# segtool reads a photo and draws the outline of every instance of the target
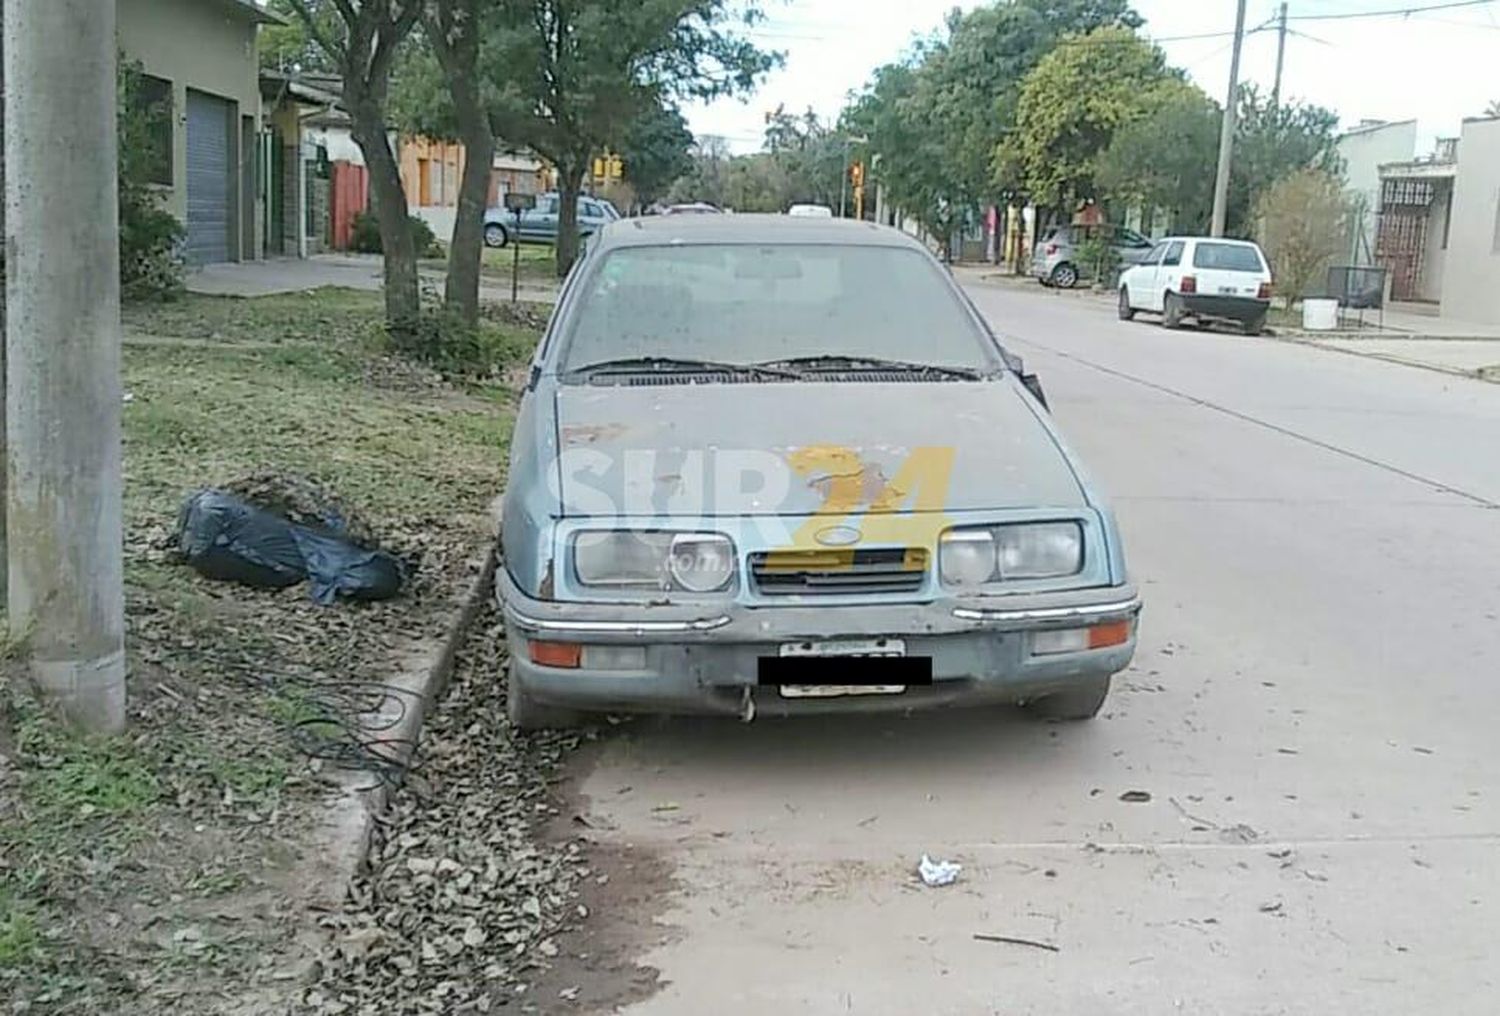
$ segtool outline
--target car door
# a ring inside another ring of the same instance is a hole
[[[558,215],[558,198],[554,195],[538,196],[535,207],[523,216],[521,227],[522,238],[533,240],[552,241],[556,239]]]
[[[1129,268],[1122,275],[1123,284],[1128,288],[1131,306],[1137,309],[1154,309],[1152,294],[1156,291],[1156,274],[1168,244],[1162,242],[1152,247],[1139,264]]]
[[[1150,300],[1148,305],[1150,309],[1159,312],[1164,311],[1165,295],[1168,292],[1178,293],[1183,271],[1183,265],[1186,242],[1181,240],[1173,240],[1166,243],[1160,265],[1155,272],[1154,283],[1150,291]]]

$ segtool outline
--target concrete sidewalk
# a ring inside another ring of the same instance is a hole
[[[186,281],[189,292],[210,295],[253,297],[304,291],[327,287],[379,290],[383,284],[382,260],[378,255],[326,254],[305,259],[283,258],[205,266],[190,273]],[[519,288],[519,298],[524,301],[550,303],[556,300],[557,286],[523,279]],[[509,279],[503,283],[491,277],[481,277],[480,299],[491,302],[504,302],[510,299]],[[419,272],[423,280],[441,286],[445,276],[441,271],[424,269]]]

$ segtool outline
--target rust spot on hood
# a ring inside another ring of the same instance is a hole
[[[629,426],[619,423],[608,423],[591,425],[572,425],[561,427],[561,444],[566,447],[573,447],[613,441],[621,437],[629,431]]]
[[[786,457],[790,465],[798,472],[807,476],[807,485],[820,493],[824,500],[821,513],[846,514],[877,499],[888,487],[889,482],[880,464],[864,460],[854,449],[836,446],[812,446],[794,451]]]

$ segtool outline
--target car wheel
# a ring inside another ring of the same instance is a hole
[[[1072,288],[1078,281],[1079,276],[1076,268],[1069,263],[1064,262],[1056,266],[1051,273],[1051,283],[1060,288]]]
[[[1267,314],[1261,313],[1250,319],[1242,322],[1241,327],[1244,334],[1250,336],[1258,336],[1264,332],[1267,318]]]
[[[546,729],[563,729],[579,726],[583,715],[573,710],[550,706],[538,702],[523,689],[512,672],[508,673],[506,696],[506,712],[511,728],[522,731],[530,731]]]
[[[1135,315],[1135,310],[1131,305],[1127,287],[1121,286],[1119,292],[1118,316],[1120,320],[1129,321],[1133,319]]]
[[[492,248],[502,248],[506,246],[508,241],[508,234],[504,227],[495,223],[485,225],[484,234],[485,245]]]
[[[1101,709],[1110,691],[1111,677],[1106,675],[1102,677],[1091,678],[1075,687],[1026,703],[1025,710],[1035,718],[1068,721],[1080,721],[1094,718]]]
[[[1169,329],[1177,329],[1181,327],[1185,311],[1181,298],[1175,294],[1169,292],[1164,296],[1163,326]]]

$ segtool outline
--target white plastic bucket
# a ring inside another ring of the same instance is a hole
[[[1303,328],[1312,331],[1327,331],[1336,329],[1338,322],[1338,300],[1317,298],[1319,299],[1305,299],[1302,304],[1303,314]]]

